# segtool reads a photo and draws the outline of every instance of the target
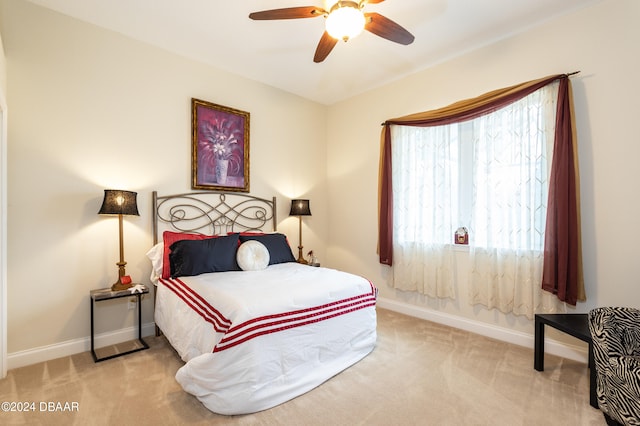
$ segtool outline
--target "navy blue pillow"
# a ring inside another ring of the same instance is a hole
[[[274,234],[254,235],[244,235],[240,234],[240,243],[250,240],[255,240],[260,242],[268,249],[270,257],[269,265],[290,262],[295,262],[296,260],[287,241],[285,234],[275,233]]]
[[[236,253],[238,246],[239,236],[236,234],[228,236],[199,240],[184,240],[178,241],[170,246],[171,251],[169,255],[170,265],[171,277],[190,276],[199,275],[203,273],[215,272],[236,271],[241,269],[237,266]]]

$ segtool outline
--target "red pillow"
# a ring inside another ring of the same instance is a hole
[[[164,231],[163,236],[164,247],[163,258],[163,263],[162,278],[166,279],[171,277],[170,262],[169,258],[170,250],[171,245],[176,242],[182,240],[200,240],[213,238],[217,238],[217,236],[212,236],[208,235],[198,234],[180,233],[168,231]]]

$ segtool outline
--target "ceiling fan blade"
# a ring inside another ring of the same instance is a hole
[[[366,21],[365,26],[365,30],[388,40],[405,45],[411,44],[414,40],[414,36],[400,25],[378,13],[372,12],[374,13],[365,13],[365,17]]]
[[[338,41],[338,40],[332,37],[325,31],[322,36],[316,49],[314,57],[314,62],[317,63],[324,61],[324,60],[334,48]]]
[[[249,18],[256,20],[270,20],[287,19],[310,18],[324,15],[328,13],[322,8],[311,6],[307,6],[303,7],[296,7],[277,9],[268,10],[250,13]]]

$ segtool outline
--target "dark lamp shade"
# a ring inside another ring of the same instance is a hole
[[[308,199],[295,199],[291,201],[290,216],[311,216],[310,208],[310,204]]]
[[[121,190],[104,190],[104,199],[102,205],[98,214],[111,214],[134,215],[139,215],[136,198],[138,193],[134,192]]]

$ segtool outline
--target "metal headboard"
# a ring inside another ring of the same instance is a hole
[[[256,231],[276,231],[277,224],[276,213],[276,196],[270,200],[235,192],[231,193],[211,191],[194,192],[162,196],[158,196],[157,191],[153,191],[152,196],[153,231],[154,244],[161,240],[161,234],[165,230],[213,235],[224,234],[231,232]]]

